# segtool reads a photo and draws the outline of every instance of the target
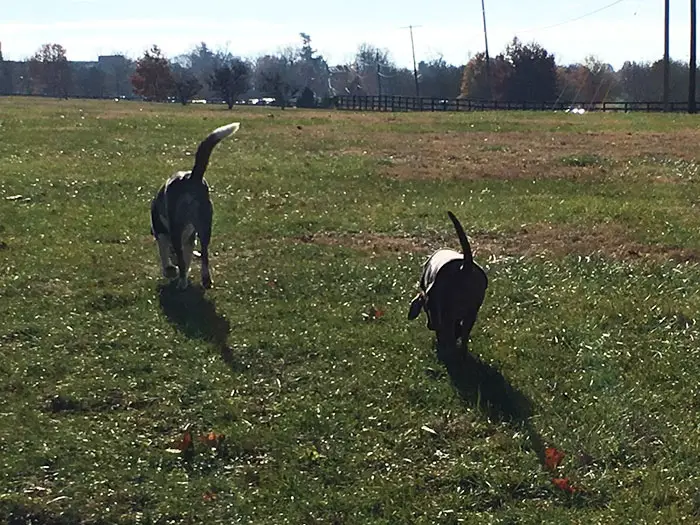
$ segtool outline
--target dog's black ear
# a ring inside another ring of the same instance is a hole
[[[423,293],[418,293],[411,302],[410,307],[408,314],[408,319],[412,320],[418,317],[424,305],[424,297]]]
[[[463,270],[470,272],[473,264],[473,257],[471,247],[466,234],[461,224],[454,214],[450,211],[446,212],[453,223],[461,245],[464,258]]]

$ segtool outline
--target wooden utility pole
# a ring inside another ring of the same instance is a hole
[[[415,95],[417,99],[419,96],[419,88],[418,75],[415,56],[414,40],[413,35],[413,26],[409,25],[410,34],[412,51],[413,63],[414,74],[415,88]]]
[[[376,70],[377,78],[377,93],[380,98],[380,106],[381,104],[381,97],[382,93],[381,84],[381,67],[379,59],[379,51],[377,51],[376,54],[376,59],[375,57],[377,72]]]
[[[689,77],[688,112],[692,114],[696,113],[696,75],[697,70],[696,57],[697,53],[696,36],[697,15],[696,10],[696,0],[690,0],[690,46]]]
[[[664,36],[664,49],[663,72],[663,97],[664,111],[668,111],[669,107],[669,86],[670,66],[669,43],[670,39],[669,35],[670,13],[670,0],[665,0]]]
[[[485,67],[487,82],[487,88],[488,98],[491,99],[491,87],[490,66],[490,62],[488,46],[487,30],[484,0],[481,0],[482,6],[482,11],[483,25],[485,44],[485,51],[486,69]]]

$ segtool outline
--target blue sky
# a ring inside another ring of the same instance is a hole
[[[55,42],[65,46],[70,60],[95,60],[98,55],[120,52],[135,59],[152,44],[158,44],[169,57],[185,52],[203,40],[214,49],[226,48],[233,53],[251,57],[299,43],[298,32],[311,34],[313,45],[333,64],[349,61],[360,42],[366,42],[389,49],[392,57],[400,65],[408,66],[411,62],[410,36],[405,26],[414,25],[417,60],[434,58],[440,54],[449,62],[460,64],[484,48],[480,0],[382,0],[361,0],[339,3],[331,10],[323,0],[244,2],[229,0],[208,0],[199,4],[191,1],[87,0],[5,0],[0,21],[0,41],[5,59],[20,60],[31,55],[42,43]],[[618,67],[626,60],[655,60],[663,55],[663,0],[622,0],[610,7],[575,21],[571,20],[611,4],[615,0],[485,0],[490,52],[496,55],[516,34],[524,41],[536,40],[554,53],[559,63],[577,62],[592,54]],[[687,62],[689,55],[689,0],[671,1],[671,56]]]

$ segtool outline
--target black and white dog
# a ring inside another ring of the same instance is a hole
[[[179,277],[177,285],[179,289],[184,289],[189,285],[187,276],[194,251],[195,236],[199,237],[201,248],[201,280],[203,288],[209,288],[212,284],[209,268],[209,258],[208,249],[211,237],[213,213],[212,203],[209,197],[209,189],[204,177],[212,150],[222,139],[238,131],[240,123],[232,123],[216,129],[200,143],[196,153],[194,166],[191,171],[181,171],[176,173],[160,188],[151,205],[151,230],[158,244],[163,276],[172,280]]]
[[[421,291],[412,299],[407,319],[416,319],[423,308],[426,312],[428,329],[436,332],[438,344],[454,347],[459,337],[466,346],[479,309],[484,301],[488,280],[485,272],[473,259],[471,248],[467,237],[460,223],[451,211],[447,211],[448,215],[454,224],[462,249],[462,253],[449,249],[441,249],[433,253],[424,264],[419,284]]]

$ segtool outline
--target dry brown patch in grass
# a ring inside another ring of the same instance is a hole
[[[512,132],[452,131],[421,133],[403,133],[399,131],[387,131],[383,125],[391,116],[380,114],[368,114],[360,127],[354,129],[349,125],[338,140],[338,155],[369,155],[386,161],[385,173],[393,177],[411,179],[552,178],[572,178],[604,176],[615,166],[645,157],[670,158],[691,161],[698,160],[697,145],[700,141],[700,130],[682,129],[671,132],[588,132],[542,131]],[[328,140],[328,130],[323,127],[304,128],[303,139],[318,143]],[[333,120],[353,120],[354,115],[341,112],[332,114]],[[371,121],[379,124],[374,128],[366,125]],[[580,166],[576,158],[584,159]]]
[[[423,238],[416,236],[393,236],[381,233],[370,233],[354,234],[330,232],[319,233],[301,236],[295,239],[303,243],[312,243],[327,246],[342,246],[369,253],[412,252],[421,252],[430,250],[430,245],[434,243],[435,239]]]
[[[523,228],[517,232],[476,232],[469,235],[476,260],[495,256],[530,256],[545,255],[559,258],[569,255],[600,255],[619,260],[651,259],[658,262],[671,261],[700,261],[700,251],[664,245],[649,245],[634,240],[621,225],[605,225],[589,228],[579,228],[562,225],[534,224]],[[443,247],[460,250],[458,242],[449,236],[396,236],[380,233],[351,234],[330,232],[297,237],[297,241],[328,246],[341,246],[376,255],[392,253],[423,253],[427,256],[435,250]]]
[[[697,158],[696,146],[700,141],[700,130],[683,130],[672,133],[611,133],[513,132],[495,133],[477,132],[465,134],[451,133],[430,134],[412,137],[408,140],[391,140],[386,136],[373,136],[375,151],[388,161],[387,174],[398,178],[423,179],[457,178],[462,179],[495,178],[499,179],[524,178],[572,178],[602,176],[608,173],[614,164],[647,156],[693,160]],[[570,162],[578,157],[589,160],[581,165]]]
[[[661,262],[669,260],[682,261],[700,261],[700,251],[658,244],[653,245],[645,244],[633,239],[627,230],[617,224],[608,224],[586,228],[563,225],[534,224],[529,225],[514,233],[484,233],[473,235],[475,251],[481,251],[490,255],[527,255],[531,256],[543,254],[558,257],[569,255],[600,255],[621,260],[630,260],[646,258]]]

